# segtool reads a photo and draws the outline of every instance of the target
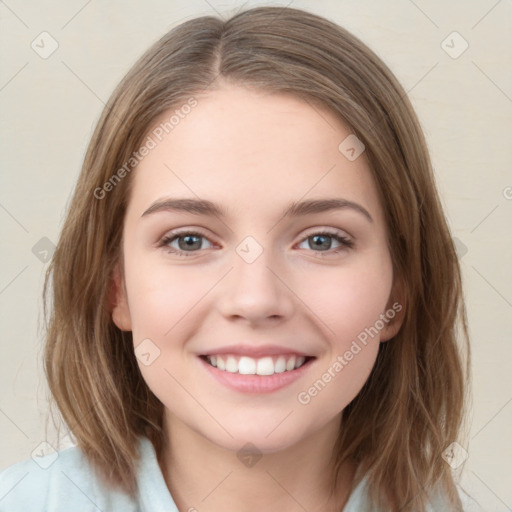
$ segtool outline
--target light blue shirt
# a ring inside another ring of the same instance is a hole
[[[135,502],[125,494],[107,488],[97,476],[79,448],[75,446],[43,457],[37,457],[37,461],[30,459],[15,464],[0,472],[0,512],[141,512],[179,512],[162,475],[152,443],[146,437],[140,437],[140,460],[137,476],[139,494]],[[365,491],[366,480],[364,478],[351,494],[343,512],[378,512],[368,503]],[[433,500],[431,512],[446,512],[441,500]],[[201,504],[190,504],[189,510],[201,511]]]

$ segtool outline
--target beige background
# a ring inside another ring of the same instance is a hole
[[[512,269],[512,186],[510,129],[512,124],[512,5],[510,1],[483,0],[451,2],[418,0],[373,1],[294,1],[290,5],[323,15],[349,29],[377,52],[401,80],[418,112],[429,143],[440,190],[452,232],[457,241],[463,272],[472,340],[474,391],[471,433],[464,446],[469,456],[464,466],[463,485],[486,511],[512,511],[512,445],[510,437],[512,422]],[[0,3],[0,42],[3,56],[0,70],[1,150],[0,224],[2,231],[0,278],[0,308],[2,336],[0,347],[0,469],[29,456],[45,440],[46,388],[41,369],[41,290],[46,246],[57,240],[63,217],[92,129],[110,93],[138,56],[150,45],[173,26],[194,16],[220,13],[227,17],[240,8],[244,2],[154,0],[149,2],[118,1],[98,2],[85,0],[34,2],[8,0]],[[261,4],[289,5],[290,0],[277,2],[246,2],[245,8]],[[47,57],[53,38],[59,47]]]

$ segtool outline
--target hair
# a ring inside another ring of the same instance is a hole
[[[392,340],[380,344],[376,364],[361,391],[342,412],[342,424],[334,451],[336,472],[332,484],[334,489],[342,463],[352,461],[367,475],[371,502],[389,510],[424,512],[431,493],[439,487],[456,510],[460,505],[454,474],[441,455],[450,444],[459,439],[465,417],[470,360],[466,313],[463,299],[459,263],[435,185],[434,176],[423,132],[404,89],[381,59],[360,40],[335,23],[314,14],[293,8],[257,7],[237,14],[225,21],[211,15],[192,19],[170,30],[139,59],[114,90],[94,130],[53,258],[46,272],[43,294],[46,331],[44,368],[53,400],[90,463],[110,484],[136,496],[137,440],[140,435],[150,439],[158,455],[164,446],[164,407],[144,382],[136,361],[131,332],[123,332],[112,322],[109,299],[114,268],[122,259],[122,229],[132,181],[128,173],[111,186],[107,198],[94,193],[105,185],[142,144],[157,116],[225,83],[294,96],[310,103],[321,105],[339,117],[362,142],[385,214],[394,278],[404,282],[406,310],[401,328]]]

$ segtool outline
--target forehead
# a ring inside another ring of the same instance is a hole
[[[265,205],[288,203],[306,197],[339,197],[365,203],[371,209],[371,203],[378,203],[376,189],[364,154],[351,162],[339,149],[339,144],[351,134],[349,128],[329,110],[291,95],[270,93],[234,86],[226,86],[207,94],[195,96],[196,106],[180,110],[179,105],[168,111],[155,120],[148,134],[156,144],[134,170],[131,205],[140,211],[161,196],[198,197],[214,200],[232,206],[234,211]],[[378,215],[379,204],[373,204],[373,210]]]

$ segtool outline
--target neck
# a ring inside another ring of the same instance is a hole
[[[342,510],[348,499],[356,466],[349,462],[341,467],[335,493],[331,492],[333,477],[332,451],[340,426],[339,416],[320,430],[293,446],[277,452],[261,454],[261,458],[239,458],[235,452],[224,449],[191,429],[173,417],[167,424],[166,429],[169,441],[161,463],[162,474],[179,511],[218,512],[284,512],[304,512],[332,512]]]

